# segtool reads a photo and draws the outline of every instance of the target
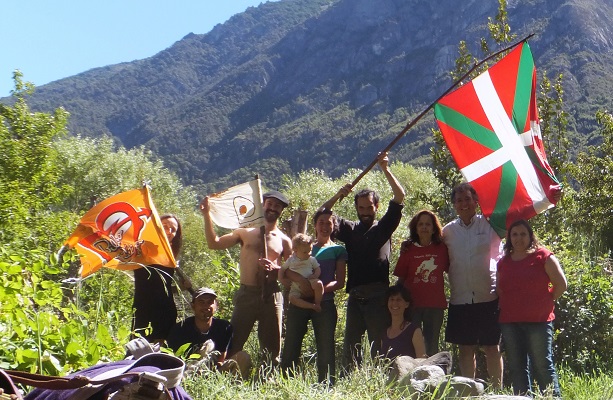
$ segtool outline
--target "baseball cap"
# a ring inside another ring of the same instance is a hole
[[[203,287],[198,289],[193,293],[192,297],[192,301],[202,295],[209,294],[215,296],[216,299],[217,297],[217,295],[213,289],[207,287]]]
[[[286,196],[281,193],[278,191],[273,190],[267,192],[262,195],[262,197],[264,201],[268,198],[274,198],[278,200],[283,203],[286,208],[289,204],[289,201]]]

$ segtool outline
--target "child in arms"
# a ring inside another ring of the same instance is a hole
[[[292,283],[289,294],[289,303],[298,307],[308,309],[312,309],[318,312],[321,311],[321,301],[324,290],[322,281],[318,279],[321,272],[318,261],[311,254],[313,241],[310,236],[303,234],[297,234],[292,238],[293,253],[287,261],[283,264],[281,274],[290,279]],[[308,280],[314,293],[313,303],[309,302],[302,293],[296,279],[292,279],[292,274],[286,274],[287,270],[295,272]]]

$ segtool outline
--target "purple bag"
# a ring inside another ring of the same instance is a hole
[[[61,390],[49,388],[49,384],[42,385],[25,396],[24,400],[102,400],[110,399],[119,400],[193,400],[180,386],[180,382],[185,365],[181,359],[165,353],[149,353],[135,360],[125,360],[97,365],[67,376],[67,381],[86,380],[90,383],[77,388]]]
[[[5,371],[0,369],[0,398],[4,399],[5,398],[15,398],[21,400],[22,398],[20,392],[13,382],[11,378]]]

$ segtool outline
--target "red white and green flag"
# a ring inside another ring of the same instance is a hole
[[[536,100],[536,71],[533,58],[528,44],[524,41],[493,66],[473,80],[445,96],[435,106],[435,116],[447,145],[463,176],[477,191],[482,211],[501,238],[510,224],[518,219],[528,219],[554,206],[553,193],[561,187],[547,160],[541,135]]]

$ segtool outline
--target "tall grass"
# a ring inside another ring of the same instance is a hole
[[[573,374],[563,369],[559,373],[560,383],[564,399],[573,400],[593,399],[594,400],[609,400],[613,399],[613,376],[599,372],[585,373],[579,376]]]
[[[183,383],[184,388],[195,400],[206,399],[238,399],[242,400],[257,399],[301,400],[368,399],[408,399],[431,400],[441,398],[438,394],[412,394],[396,385],[387,383],[387,363],[367,359],[362,367],[355,370],[346,377],[339,379],[334,387],[317,384],[317,375],[315,363],[306,364],[301,374],[290,378],[284,377],[276,370],[269,370],[259,376],[243,382],[237,380],[228,375],[206,370],[202,375],[186,377]],[[560,381],[564,400],[613,400],[613,378],[603,373],[584,374],[579,376],[561,368]],[[511,388],[506,388],[496,393],[488,391],[488,395],[512,395]],[[550,396],[535,396],[536,400],[547,400],[554,398]]]

